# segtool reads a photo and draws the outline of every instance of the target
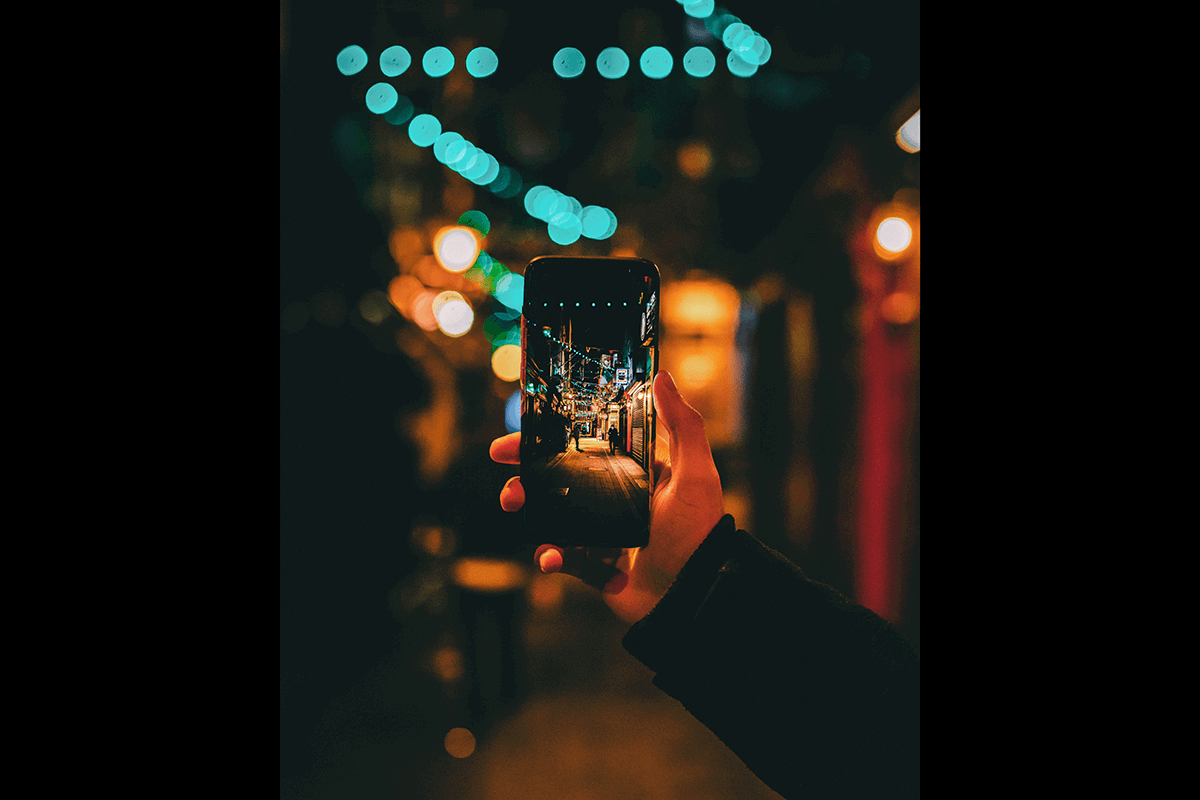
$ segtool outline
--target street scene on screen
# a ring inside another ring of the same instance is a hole
[[[658,300],[645,276],[633,276],[597,289],[581,279],[579,285],[549,298],[527,295],[524,310],[525,360],[522,477],[527,496],[527,523],[551,537],[585,539],[592,542],[627,540],[644,530],[649,520],[649,466],[651,462],[653,411],[650,388],[654,372],[653,352]]]

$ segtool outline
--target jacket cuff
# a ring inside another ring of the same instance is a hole
[[[633,625],[623,638],[622,645],[643,664],[654,671],[681,657],[691,641],[692,624],[722,570],[730,562],[749,549],[750,534],[737,530],[734,518],[727,513],[693,553],[667,591],[650,613]]]

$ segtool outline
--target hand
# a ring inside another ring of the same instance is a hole
[[[658,432],[668,437],[669,462],[654,461],[652,469],[652,489],[649,545],[642,548],[625,549],[585,548],[561,548],[548,543],[538,547],[534,558],[545,573],[563,571],[602,591],[604,599],[617,616],[631,624],[645,616],[664,594],[694,551],[724,515],[721,485],[700,414],[684,401],[668,372],[657,375],[653,388],[654,406],[662,423]],[[519,464],[519,432],[494,440],[489,453],[498,463]],[[524,505],[525,495],[518,476],[506,482],[499,497],[505,511],[517,511]]]

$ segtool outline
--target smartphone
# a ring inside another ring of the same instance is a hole
[[[649,544],[650,472],[654,451],[656,425],[651,389],[658,367],[660,276],[656,264],[642,258],[571,257],[537,257],[526,267],[522,313],[522,384],[520,474],[525,494],[525,534],[528,543],[631,548]]]

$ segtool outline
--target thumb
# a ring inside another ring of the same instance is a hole
[[[701,415],[683,399],[670,373],[662,372],[656,377],[653,387],[655,409],[660,416],[670,438],[669,447],[672,471],[680,474],[689,462],[693,463],[702,458],[711,463],[711,452]]]

